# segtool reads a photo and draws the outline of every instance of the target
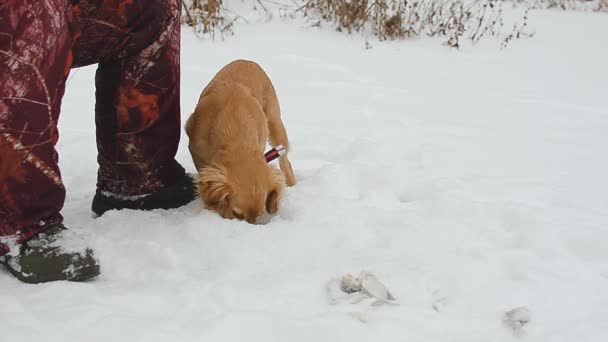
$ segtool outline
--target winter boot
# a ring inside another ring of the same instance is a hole
[[[149,210],[156,209],[169,209],[181,207],[195,199],[196,195],[193,175],[185,174],[183,178],[176,183],[157,192],[134,199],[120,198],[105,194],[98,189],[93,199],[92,206],[92,211],[99,216],[103,215],[107,211],[117,209],[117,210],[124,209]]]
[[[62,280],[75,281],[83,281],[97,276],[100,272],[100,267],[91,249],[85,247],[85,242],[74,233],[65,228],[62,224],[58,224],[33,237],[21,246],[20,254],[14,256],[6,255],[3,262],[11,273],[20,280],[27,283],[39,283]]]

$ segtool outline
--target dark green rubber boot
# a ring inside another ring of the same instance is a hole
[[[60,280],[77,281],[84,281],[96,277],[100,272],[100,266],[91,249],[85,247],[85,242],[74,233],[65,228],[62,224],[58,224],[35,236],[22,245],[20,254],[13,256],[5,256],[4,262],[9,271],[18,279],[27,283],[41,283]]]
[[[102,192],[98,190],[95,195],[92,202],[92,211],[99,216],[110,210],[132,209],[139,210],[168,209],[177,208],[187,204],[196,198],[196,192],[194,182],[194,176],[185,173],[184,177],[174,184],[154,193],[140,197],[129,199],[116,197]]]

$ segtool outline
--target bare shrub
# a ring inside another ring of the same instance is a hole
[[[293,18],[295,14],[302,12],[304,16],[315,20],[314,26],[319,26],[323,22],[333,23],[337,29],[348,33],[359,32],[370,32],[381,40],[387,40],[426,37],[424,36],[445,38],[445,45],[457,48],[466,40],[474,44],[487,37],[498,37],[505,48],[511,40],[533,36],[528,30],[528,10],[555,8],[570,10],[608,11],[608,0],[291,0],[291,2],[282,0],[244,0],[251,3],[253,10],[262,13],[268,22],[273,18],[273,9],[279,11],[279,15],[284,18]],[[233,33],[233,25],[237,19],[246,20],[234,12],[225,8],[223,0],[182,0],[184,13],[183,18],[184,23],[192,27],[198,36],[210,35],[213,39],[218,33],[222,36]],[[503,18],[503,7],[507,4],[526,8],[510,31]]]
[[[510,40],[531,36],[525,30],[527,26],[527,11],[523,16],[521,24],[516,24],[511,33],[505,34],[501,32],[503,24],[502,15],[502,9],[503,1],[494,0],[374,0],[308,0],[303,7],[304,15],[310,18],[319,18],[325,21],[334,23],[338,30],[344,30],[349,33],[358,32],[369,29],[381,40],[411,38],[424,36],[433,37],[443,37],[447,38],[446,44],[451,47],[460,47],[464,38],[474,43],[478,42],[481,38],[489,36],[499,37],[503,39],[503,48]]]
[[[200,36],[209,35],[213,38],[219,33],[222,37],[227,34],[233,34],[233,25],[237,17],[231,18],[227,15],[226,15],[222,0],[182,0],[184,14],[182,17],[184,23],[193,28],[196,34]]]
[[[608,0],[513,0],[514,2],[523,4],[532,9],[559,9],[566,10],[587,11],[608,12]]]

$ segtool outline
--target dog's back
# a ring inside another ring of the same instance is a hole
[[[196,168],[199,169],[208,164],[212,157],[223,145],[238,143],[249,146],[250,153],[262,154],[268,138],[268,129],[264,109],[265,103],[276,100],[276,95],[273,87],[268,77],[258,64],[249,61],[237,60],[227,65],[219,71],[202,92],[197,107],[186,123],[186,131],[190,140],[189,146]]]
[[[208,86],[202,92],[201,97],[205,96],[208,92],[214,91],[212,89],[220,84],[241,84],[250,90],[252,96],[258,100],[263,107],[270,97],[276,98],[276,94],[273,86],[269,78],[262,68],[255,62],[244,60],[237,60],[228,64],[219,71],[210,82]]]

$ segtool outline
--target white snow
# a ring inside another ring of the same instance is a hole
[[[531,40],[514,41],[503,51],[496,40],[458,51],[447,49],[437,39],[379,43],[366,50],[364,38],[311,27],[300,21],[249,22],[236,26],[236,35],[223,41],[198,40],[187,27],[183,29],[182,58],[182,119],[188,118],[202,89],[218,69],[235,58],[253,59],[263,65],[276,86],[292,145],[291,158],[300,184],[289,190],[278,214],[264,227],[223,219],[194,202],[177,210],[147,212],[129,211],[111,212],[95,220],[90,211],[97,170],[94,128],[94,66],[72,71],[63,105],[58,149],[68,196],[64,212],[66,225],[86,235],[99,256],[103,273],[95,282],[25,285],[0,269],[0,341],[148,341],[484,341],[607,341],[608,333],[608,22],[606,14],[533,10],[529,23],[537,33]],[[359,304],[331,305],[325,287],[330,279],[364,269],[373,272],[399,301],[399,305],[369,307]],[[535,314],[519,338],[501,322],[506,311],[524,306]],[[177,159],[190,171],[194,171],[184,134]]]

